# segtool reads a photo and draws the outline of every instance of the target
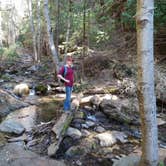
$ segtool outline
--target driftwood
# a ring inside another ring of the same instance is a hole
[[[61,116],[57,122],[53,127],[52,130],[56,135],[56,141],[49,146],[48,149],[48,155],[50,156],[54,156],[59,148],[59,146],[64,137],[69,126],[74,116],[74,112],[78,110],[80,101],[80,95],[79,95],[72,101],[71,106],[71,112],[64,112]]]

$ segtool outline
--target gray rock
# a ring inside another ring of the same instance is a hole
[[[25,129],[20,123],[14,121],[14,120],[8,119],[10,120],[3,121],[0,125],[0,131],[3,132],[10,133],[19,134],[23,133]]]
[[[125,99],[121,99],[117,97],[115,99],[113,98],[110,100],[103,100],[100,105],[101,110],[106,114],[110,117],[108,118],[114,119],[121,122],[132,124],[140,124],[139,111],[138,106],[138,102],[136,98]]]
[[[81,124],[82,128],[88,129],[90,127],[86,124]]]
[[[21,146],[17,143],[18,144],[12,143],[6,145],[2,148],[0,148],[0,166],[22,166],[20,165],[29,166],[61,166],[65,166],[67,165],[63,162],[65,161],[59,161],[51,159],[45,157],[41,157],[35,153],[27,150],[24,150],[22,146]]]
[[[66,135],[72,137],[73,139],[77,139],[81,138],[82,134],[79,130],[75,128],[69,127],[67,130]]]
[[[30,106],[28,107],[27,107],[20,109],[17,110],[12,112],[8,115],[7,116],[5,119],[5,120],[12,119],[14,121],[19,123],[23,125],[26,130],[26,131],[30,131],[35,125],[37,120],[37,106]]]
[[[74,157],[72,158],[85,154],[86,152],[86,148],[79,146],[74,146],[70,147],[66,152],[65,155],[68,157]]]
[[[99,126],[98,125],[95,129],[95,131],[101,133],[105,132],[105,129],[103,127]]]
[[[119,160],[114,160],[113,166],[138,166],[140,159],[140,157],[138,156],[127,156],[125,157],[124,157]]]
[[[82,132],[82,136],[85,137],[89,136],[91,134],[88,130],[84,129],[82,129],[81,132]]]
[[[125,133],[117,131],[112,131],[111,133],[113,134],[117,141],[120,141],[121,143],[125,143],[129,140],[127,140],[127,135]]]
[[[17,109],[28,106],[28,104],[21,101],[13,97],[13,96],[6,92],[1,89],[0,90],[0,116],[4,117],[5,116],[11,112]]]
[[[95,126],[95,122],[91,121],[86,121],[86,125],[89,127],[94,127]]]

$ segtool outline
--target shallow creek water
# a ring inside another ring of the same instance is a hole
[[[26,130],[27,131],[31,130],[36,124],[41,124],[39,123],[46,122],[51,121],[51,120],[56,118],[57,119],[60,115],[61,114],[60,111],[62,107],[62,100],[60,101],[57,99],[50,96],[38,98],[34,100],[35,97],[34,93],[30,93],[30,96],[28,96],[28,102],[31,101],[35,104],[36,102],[36,105],[31,105],[27,107],[16,110],[7,115],[5,118],[1,119],[1,121],[11,119],[22,124]]]

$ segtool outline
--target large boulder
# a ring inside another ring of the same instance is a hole
[[[121,99],[115,96],[110,100],[103,100],[100,104],[100,108],[110,119],[114,119],[118,121],[130,124],[140,124],[139,114],[138,103],[138,102],[136,98],[125,99]]]
[[[0,90],[0,117],[3,117],[10,113],[10,112],[15,110],[21,108],[28,106],[28,104],[21,101],[13,97],[13,96],[6,92],[1,89]]]

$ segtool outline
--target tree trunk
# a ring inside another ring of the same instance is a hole
[[[0,13],[0,49],[3,45],[2,44],[2,33],[3,35],[2,28],[2,19],[1,10]]]
[[[91,29],[90,31],[91,25],[91,12],[89,7],[88,14],[88,24],[87,29],[88,33],[87,38],[87,47],[90,48],[90,33]]]
[[[57,15],[56,20],[57,18],[56,23],[56,44],[57,56],[59,57],[58,47],[59,43],[59,32],[60,34],[59,30],[59,26],[60,18],[59,19],[60,15],[60,0],[57,0],[57,5],[56,3],[57,7]]]
[[[68,50],[69,44],[69,40],[71,25],[71,9],[72,1],[70,0],[68,2],[68,15],[67,28],[66,38],[66,42],[65,55],[66,58]]]
[[[32,6],[32,0],[28,0],[28,7],[30,20],[31,32],[32,32],[33,44],[34,57],[34,61],[36,64],[37,60],[37,55],[36,40],[36,35],[34,25],[33,15]]]
[[[39,64],[41,60],[41,54],[40,56],[41,52],[40,49],[41,51],[41,14],[40,10],[41,8],[41,4],[40,0],[38,0],[37,5],[37,21],[38,19],[37,23],[38,21],[37,28],[37,60]]]
[[[84,2],[83,7],[83,57],[85,57],[86,47],[86,0],[84,0],[83,4]]]
[[[15,9],[13,3],[10,10],[9,9],[9,13],[8,28],[8,42],[9,46],[15,44],[16,33],[15,30],[15,23],[13,18],[14,16],[14,11]]]
[[[49,15],[48,0],[44,0],[44,13],[46,22],[47,30],[49,41],[50,48],[52,53],[53,62],[55,66],[56,71],[58,74],[59,66],[59,60],[56,48],[55,47],[53,38],[53,34],[51,26],[51,23]]]
[[[142,154],[140,164],[140,166],[157,166],[158,160],[158,140],[157,131],[156,108],[156,100],[154,92],[154,72],[153,39],[153,21],[154,1],[152,0],[138,0],[137,3],[137,47],[138,69],[138,95],[140,114],[141,118],[142,138]]]

